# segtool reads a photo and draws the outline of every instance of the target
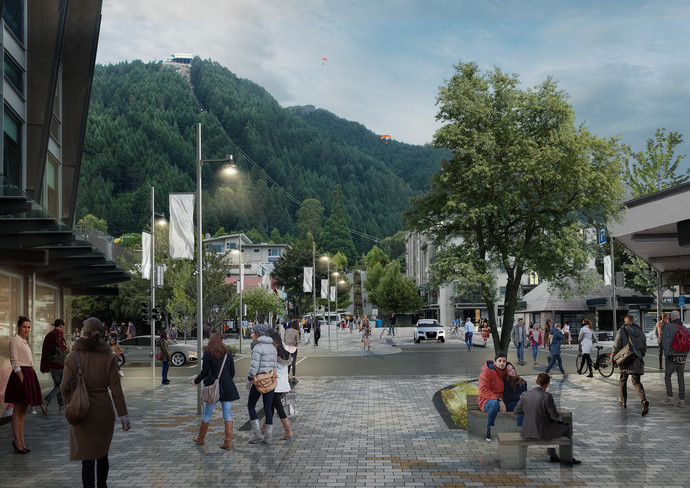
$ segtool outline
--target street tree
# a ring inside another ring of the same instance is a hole
[[[324,251],[332,255],[341,252],[347,257],[348,262],[355,263],[357,259],[357,255],[353,240],[348,227],[346,214],[343,203],[343,197],[342,190],[340,185],[335,185],[333,193],[333,197],[331,209],[331,213],[324,226],[319,239],[319,248]]]
[[[246,305],[247,317],[252,317],[256,323],[263,323],[268,322],[270,315],[283,315],[285,312],[284,302],[277,296],[272,291],[262,287],[251,287],[244,290],[242,294],[243,298],[243,305]],[[239,300],[235,300],[234,306],[235,310],[239,305]]]
[[[363,284],[364,287],[367,291],[369,302],[378,304],[379,300],[377,294],[378,286],[385,272],[384,266],[379,262],[377,262],[366,271],[366,279]]]
[[[312,235],[308,233],[306,238],[300,241],[293,247],[284,252],[275,264],[270,276],[274,279],[277,286],[283,287],[288,295],[288,300],[294,304],[295,308],[294,313],[298,316],[313,308],[313,298],[312,293],[304,293],[303,286],[304,267],[313,267]],[[317,290],[320,285],[317,279]]]
[[[398,259],[401,261],[401,265],[404,269],[404,262],[406,249],[405,246],[405,240],[407,235],[407,231],[399,231],[392,236],[384,238],[381,242],[381,247],[385,254],[391,259]]]
[[[390,259],[383,250],[378,247],[379,246],[374,245],[370,251],[366,255],[364,259],[366,265],[368,269],[372,267],[377,263],[385,266],[390,263]]]
[[[476,63],[459,62],[450,81],[439,89],[437,119],[444,124],[434,135],[433,144],[450,152],[451,156],[433,178],[430,192],[412,199],[405,216],[411,230],[429,236],[440,248],[430,269],[431,283],[437,285],[461,281],[480,289],[486,305],[496,351],[507,352],[523,275],[532,271],[551,283],[582,282],[595,245],[585,232],[617,217],[623,195],[621,149],[616,139],[598,139],[583,126],[575,126],[575,116],[566,95],[550,77],[532,88],[521,89],[517,75],[508,75],[498,68],[482,73]],[[495,306],[498,299],[493,276],[502,271],[507,277],[502,333],[498,334]]]
[[[416,282],[410,278],[402,276],[399,262],[396,260],[387,265],[383,274],[377,286],[375,296],[377,300],[376,303],[382,311],[386,312],[407,313],[413,312],[421,308],[424,303],[418,294]]]

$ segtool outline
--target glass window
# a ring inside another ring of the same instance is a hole
[[[19,315],[26,315],[26,312],[20,308],[23,302],[22,291],[22,278],[4,273],[0,273],[0,365],[9,361],[9,341],[16,333],[16,323]]]
[[[538,285],[539,283],[539,278],[537,273],[535,272],[530,272],[529,275],[528,284],[531,285]]]
[[[5,52],[4,59],[4,74],[5,76],[19,93],[23,95],[23,74],[22,70],[16,62]]]
[[[254,253],[259,253],[260,251],[260,249],[259,248],[255,248],[254,251]]]
[[[226,248],[231,250],[236,248],[237,247],[236,243],[228,243]]]
[[[281,256],[282,250],[281,248],[270,248],[269,251],[269,257],[277,257]]]
[[[22,158],[21,147],[21,122],[5,107],[4,114],[4,136],[3,159],[3,173],[5,182],[21,188],[22,184],[21,162]]]
[[[24,0],[6,0],[1,3],[3,4],[2,17],[10,31],[14,34],[21,43],[24,44]]]
[[[53,157],[49,155],[47,160],[45,180],[46,188],[46,197],[45,206],[49,213],[54,216],[59,218],[60,216],[59,202],[60,184],[60,178],[59,171],[60,167]]]
[[[34,298],[35,316],[32,325],[30,345],[34,354],[34,361],[40,361],[44,336],[53,329],[52,324],[55,319],[59,317],[59,288],[39,283],[36,283],[36,294]]]

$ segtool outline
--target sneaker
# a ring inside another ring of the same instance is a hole
[[[491,442],[491,436],[490,429],[487,429],[486,436],[486,441]]]
[[[671,406],[675,404],[674,398],[672,396],[668,396],[665,401],[660,405],[665,406]]]
[[[119,369],[118,374],[122,377],[124,377],[124,372],[120,370]]]
[[[684,400],[679,400],[677,404],[678,409],[679,408],[683,408],[685,407],[685,403]]]
[[[47,407],[48,405],[44,400],[40,405],[41,408],[44,414],[47,415],[48,413]]]
[[[643,417],[647,415],[649,411],[649,402],[647,401],[646,400],[643,404],[642,411],[642,415]]]

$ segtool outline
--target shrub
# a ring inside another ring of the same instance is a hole
[[[465,430],[468,428],[467,409],[467,395],[478,395],[478,390],[477,386],[468,382],[460,382],[453,385],[453,388],[446,389],[441,391],[442,400],[449,411],[453,420],[456,425]]]

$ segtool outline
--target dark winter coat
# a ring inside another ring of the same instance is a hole
[[[221,376],[217,377],[224,358],[214,358],[208,351],[204,351],[202,362],[202,370],[194,380],[195,385],[203,380],[205,386],[210,386],[218,377],[220,391],[220,401],[233,401],[238,400],[240,396],[233,380],[235,373],[234,362],[232,353],[228,352],[227,358]]]
[[[646,353],[646,339],[645,335],[641,329],[636,323],[629,325],[624,325],[618,332],[615,338],[613,348],[613,356],[628,343],[628,337],[640,356],[625,369],[619,367],[620,373],[624,372],[629,374],[644,375],[644,363],[643,358]]]
[[[563,436],[570,437],[570,426],[564,424],[559,422],[559,415],[552,395],[544,390],[540,385],[522,394],[518,403],[513,412],[519,414],[524,414],[523,426],[521,436],[528,439],[534,439],[551,440]]]

